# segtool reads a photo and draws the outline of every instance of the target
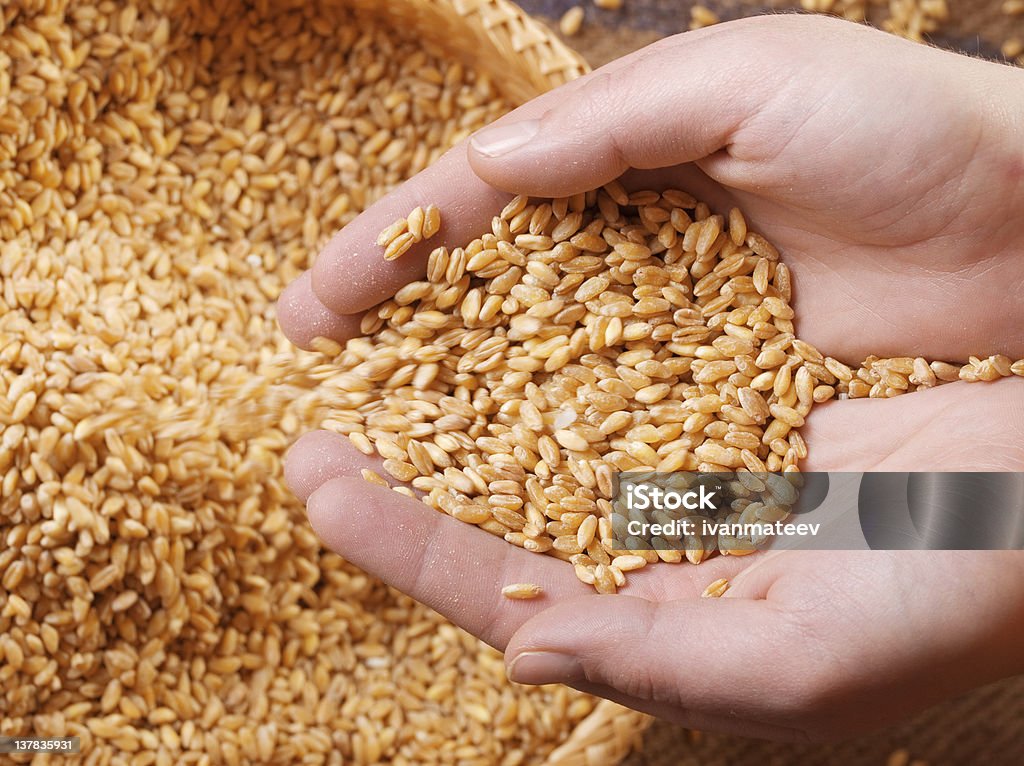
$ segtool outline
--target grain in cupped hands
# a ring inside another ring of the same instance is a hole
[[[749,225],[739,208],[720,215],[680,189],[627,191],[617,182],[560,200],[514,197],[491,222],[490,231],[458,248],[436,247],[428,259],[426,275],[363,316],[360,336],[337,358],[336,406],[323,425],[376,450],[405,495],[413,489],[426,504],[530,551],[570,561],[579,579],[605,594],[623,587],[628,572],[659,561],[700,563],[715,554],[746,555],[756,545],[720,533],[653,550],[649,540],[615,537],[614,475],[620,472],[787,472],[793,482],[809,449],[799,431],[816,405],[835,398],[888,397],[956,380],[987,381],[1022,372],[1020,364],[998,355],[956,366],[913,358],[869,358],[856,370],[825,354],[795,335],[792,275],[775,247]],[[745,490],[722,513],[727,524],[785,519],[778,506],[755,503]]]
[[[678,550],[618,549],[611,542],[613,474],[620,471],[795,471],[807,450],[797,430],[814,404],[815,374],[836,383],[820,353],[794,336],[790,277],[775,248],[749,226],[739,209],[720,216],[681,190],[627,192],[619,183],[559,200],[513,198],[492,222],[490,231],[462,247],[434,249],[428,261],[426,279],[412,283],[362,318],[363,337],[351,342],[337,360],[338,408],[323,425],[374,446],[392,477],[416,490],[429,505],[531,551],[553,555],[571,562],[579,578],[601,592],[612,593],[625,584],[626,573],[659,560],[682,561]],[[726,547],[714,539],[687,555],[697,562]]]

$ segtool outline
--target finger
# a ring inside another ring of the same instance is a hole
[[[284,289],[277,302],[277,317],[279,325],[287,338],[298,347],[309,350],[314,339],[321,336],[341,343],[358,334],[361,315],[338,315],[322,304],[312,291],[311,276],[310,272],[306,272]]]
[[[350,562],[428,606],[491,645],[502,648],[517,627],[528,618],[559,600],[583,594],[590,590],[575,578],[571,565],[551,557],[528,552],[472,526],[456,520],[420,502],[357,478],[334,478],[321,485],[308,499],[307,510],[311,525],[327,546]],[[541,586],[542,596],[529,600],[510,600],[501,594],[502,587],[515,583],[529,583]]]
[[[284,470],[285,480],[292,491],[304,504],[320,486],[332,479],[347,476],[360,477],[363,468],[380,473],[382,460],[375,456],[368,456],[357,450],[344,435],[322,430],[304,434],[289,450],[286,456]]]
[[[658,48],[658,55],[634,54],[596,71],[576,89],[553,102],[545,113],[501,122],[477,132],[470,140],[470,164],[479,176],[495,187],[538,196],[564,196],[596,188],[613,180],[629,168],[644,169],[670,167],[706,158],[729,146],[733,135],[771,100],[785,84],[793,66],[763,67],[754,55],[722,56],[722,51],[755,43],[762,31],[772,33],[792,22],[748,20],[670,38]]]
[[[802,692],[792,650],[796,637],[788,619],[769,602],[740,599],[682,599],[660,603],[621,595],[611,598],[592,595],[558,603],[530,619],[513,635],[505,652],[511,680],[531,684],[549,683],[592,684],[618,691],[620,701],[672,718],[680,711],[683,718],[710,717],[740,723],[743,731],[764,718],[765,698],[776,699],[787,694],[798,700]],[[758,696],[748,693],[752,687],[760,690]]]
[[[466,141],[449,151],[432,165],[403,184],[371,206],[334,236],[318,257],[312,270],[313,291],[323,306],[340,315],[360,312],[393,295],[396,289],[423,275],[428,254],[438,246],[454,247],[463,245],[489,229],[490,221],[512,196],[487,184],[474,173],[468,162]],[[417,207],[434,203],[442,212],[442,228],[436,237],[416,244],[398,260],[384,261],[382,248],[375,243],[382,230]],[[530,101],[494,123],[498,125],[542,114],[561,98],[583,86],[591,74]],[[656,55],[661,46],[656,44],[637,54],[632,59]],[[614,71],[626,62],[614,62],[605,68]]]
[[[955,382],[889,399],[867,399],[831,402],[814,407],[801,434],[810,447],[803,469],[810,471],[1020,471],[1024,463],[1024,378],[1012,377],[988,383]]]

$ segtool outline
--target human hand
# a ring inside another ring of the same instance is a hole
[[[717,557],[697,566],[656,565],[631,573],[627,587],[615,596],[598,596],[577,581],[567,563],[524,551],[393,492],[350,476],[354,465],[374,465],[366,456],[321,462],[305,459],[318,449],[337,457],[340,437],[321,433],[301,444],[302,459],[289,461],[289,481],[307,505],[312,525],[330,548],[505,652],[511,679],[532,684],[560,682],[694,728],[784,740],[833,739],[880,726],[955,694],[1024,669],[1018,638],[1024,625],[1024,558],[1017,552],[777,552],[744,557]],[[545,588],[542,599],[510,602],[499,593],[503,585],[529,581]],[[733,584],[721,599],[699,599],[702,589],[719,577],[731,578]]]
[[[472,146],[458,148],[350,224],[281,300],[280,317],[288,336],[301,345],[317,334],[341,340],[357,332],[359,313],[422,274],[428,247],[460,244],[481,232],[512,191],[551,196],[597,187],[631,166],[627,186],[685,188],[722,211],[737,204],[756,228],[779,246],[794,272],[799,333],[831,355],[855,363],[869,353],[956,359],[999,351],[1024,357],[1019,286],[1024,280],[1019,211],[1024,191],[1020,135],[1011,115],[1021,113],[1019,73],[897,40],[853,25],[805,17],[781,17],[728,24],[663,42],[527,105],[500,122],[498,137],[510,144],[510,123],[535,120],[533,137],[516,151],[488,157],[483,134]],[[839,733],[853,728],[852,704],[882,692],[875,721],[1012,670],[1005,651],[979,648],[1003,645],[1006,623],[991,619],[995,607],[968,599],[946,602],[941,592],[955,585],[940,575],[956,561],[980,584],[1020,568],[1015,554],[809,554],[712,560],[698,567],[654,567],[633,575],[623,595],[593,603],[565,564],[522,551],[417,504],[351,478],[367,461],[335,437],[318,433],[298,443],[289,458],[289,476],[327,545],[499,647],[510,641],[513,677],[519,655],[544,638],[545,619],[580,624],[584,630],[559,634],[580,657],[583,677],[564,674],[573,684],[697,726],[776,736]],[[814,409],[804,433],[812,452],[804,468],[815,470],[1006,470],[1023,466],[1024,381],[1015,379],[984,386],[956,384],[889,401],[836,402]],[[794,685],[787,690],[758,675],[743,688],[723,664],[708,665],[707,649],[632,668],[645,676],[614,672],[637,656],[658,659],[635,632],[646,614],[652,633],[714,646],[717,638],[752,657],[787,640],[799,665],[780,667],[771,678]],[[440,238],[394,262],[384,262],[373,242],[379,230],[417,205],[438,203],[448,222]],[[864,667],[895,674],[901,693],[855,671],[841,677],[808,653],[834,644],[838,657],[859,657]],[[753,561],[770,587],[736,585],[717,606],[694,598],[713,578],[735,575]],[[535,603],[511,604],[498,595],[502,584],[526,580],[543,584],[549,596]],[[935,671],[952,657],[961,662],[982,652],[981,672],[938,679]],[[945,641],[922,614],[953,606],[961,617]],[[674,674],[685,655],[707,674],[706,695],[691,695],[691,677]],[[891,633],[868,632],[852,616],[904,616]],[[809,622],[798,583],[815,603],[837,593],[835,609]],[[917,643],[896,654],[896,666],[884,656],[900,631]],[[855,587],[879,594],[877,610],[846,592]],[[923,607],[908,602],[907,582],[937,582],[936,589],[913,589]],[[1022,613],[1019,593],[1003,603],[1002,619]],[[614,649],[615,625],[635,639]],[[874,636],[874,654],[859,639]]]
[[[624,180],[634,188],[680,186],[723,212],[737,204],[755,227],[779,247],[793,271],[799,336],[841,360],[857,365],[866,355],[919,355],[938,360],[965,360],[969,354],[1024,356],[1024,302],[1018,300],[1024,276],[1024,107],[1022,72],[912,43],[860,26],[820,17],[784,16],[748,19],[674,37],[628,56],[518,109],[380,201],[333,238],[310,271],[287,289],[279,304],[280,321],[288,337],[303,347],[317,334],[341,341],[357,333],[360,313],[423,274],[428,251],[439,244],[458,246],[485,229],[512,191],[552,197],[597,187],[631,167]],[[833,403],[813,410],[805,436],[816,444],[806,470],[872,469],[887,470],[1003,470],[1024,464],[1022,380],[1012,379],[981,387],[955,383],[912,400]],[[440,206],[447,220],[440,236],[393,262],[384,262],[374,241],[379,230],[421,203]],[[949,440],[969,440],[978,447],[967,464],[952,461],[942,445]],[[972,408],[996,416],[971,423],[951,408]],[[507,148],[524,131],[534,136],[515,150]],[[496,141],[507,149],[498,157],[485,147]]]

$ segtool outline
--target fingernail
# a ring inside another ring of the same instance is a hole
[[[581,677],[582,669],[577,659],[573,656],[551,652],[525,652],[516,656],[508,666],[508,676],[513,682],[532,685],[556,683],[567,683]]]
[[[526,120],[482,129],[472,136],[471,143],[474,150],[488,157],[499,157],[509,153],[523,146],[537,135],[539,128],[539,120]]]

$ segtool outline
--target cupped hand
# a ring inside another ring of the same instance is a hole
[[[320,432],[298,442],[289,458],[286,478],[306,504],[311,523],[326,545],[354,564],[427,605],[505,653],[510,679],[527,684],[563,683],[692,728],[791,741],[836,739],[881,726],[969,689],[1024,670],[1018,639],[1024,629],[1024,557],[1019,552],[955,551],[784,551],[712,558],[699,565],[658,563],[630,573],[627,586],[614,596],[598,595],[578,581],[568,563],[518,548],[401,495],[358,478],[360,468],[381,469],[378,460],[360,454],[341,436]],[[500,592],[505,585],[526,582],[542,586],[541,598],[510,602]],[[720,577],[732,583],[722,599],[700,598],[701,591]]]
[[[751,227],[776,244],[793,271],[797,334],[826,353],[855,366],[870,354],[954,361],[997,353],[1024,358],[1024,87],[1024,72],[911,43],[866,27],[816,16],[774,16],[742,20],[666,39],[520,107],[384,198],[336,235],[309,271],[287,289],[278,304],[280,323],[293,342],[306,347],[316,335],[342,341],[357,333],[361,313],[423,274],[430,248],[462,245],[483,232],[513,192],[554,197],[594,188],[623,174],[631,188],[682,187],[724,214],[735,204],[743,210]],[[868,470],[1004,470],[1024,462],[1024,380],[1012,379],[988,386],[949,385],[941,395],[929,391],[912,404],[867,401],[831,403],[812,412],[808,428],[816,446],[806,470]],[[379,231],[418,205],[437,204],[445,217],[441,234],[396,261],[384,261],[375,240]],[[968,465],[951,458],[943,444],[962,433],[977,446]],[[996,432],[965,422],[967,405],[997,414]]]
[[[958,360],[997,352],[1024,358],[1024,215],[1024,73],[905,42],[856,25],[813,17],[792,16],[744,20],[665,40],[521,107],[376,204],[336,236],[309,271],[283,294],[278,311],[284,331],[301,347],[320,335],[341,341],[357,332],[360,313],[422,275],[429,248],[464,244],[485,229],[512,192],[552,197],[591,189],[622,175],[630,188],[682,187],[724,214],[734,204],[743,210],[751,227],[777,245],[794,275],[798,334],[826,353],[854,365],[870,353]],[[289,480],[307,502],[312,523],[331,548],[507,652],[512,677],[529,683],[558,680],[702,728],[778,737],[835,735],[884,721],[967,687],[1021,669],[1005,646],[1008,627],[1024,613],[1020,554],[791,553],[646,568],[616,597],[591,596],[563,562],[522,551],[417,503],[353,478],[368,461],[339,438],[318,432],[300,441],[288,459]],[[812,452],[803,467],[814,470],[1020,470],[1024,462],[1024,379],[982,385],[956,383],[898,399],[833,402],[813,410],[804,433]],[[394,262],[384,262],[374,240],[380,230],[416,206],[437,203],[446,220],[441,235]],[[500,596],[500,586],[521,580],[544,584],[547,596],[534,602],[510,602]],[[719,576],[736,578],[725,599],[698,600],[699,591]]]
[[[991,348],[1022,350],[1024,242],[1024,72],[916,44],[864,27],[820,17],[774,16],[728,23],[664,40],[528,103],[460,146],[346,227],[318,258],[307,284],[289,293],[281,312],[286,331],[298,342],[308,340],[310,329],[349,334],[352,324],[341,319],[393,295],[396,288],[421,275],[433,239],[396,263],[383,263],[374,241],[379,230],[419,204],[437,203],[446,218],[442,244],[461,245],[482,231],[507,197],[496,190],[554,197],[595,188],[632,168],[631,186],[680,186],[723,212],[738,204],[754,228],[778,246],[796,274],[801,336],[836,356],[857,362],[869,354],[892,356],[913,352],[929,358],[963,359]],[[310,328],[314,305],[335,315]]]

